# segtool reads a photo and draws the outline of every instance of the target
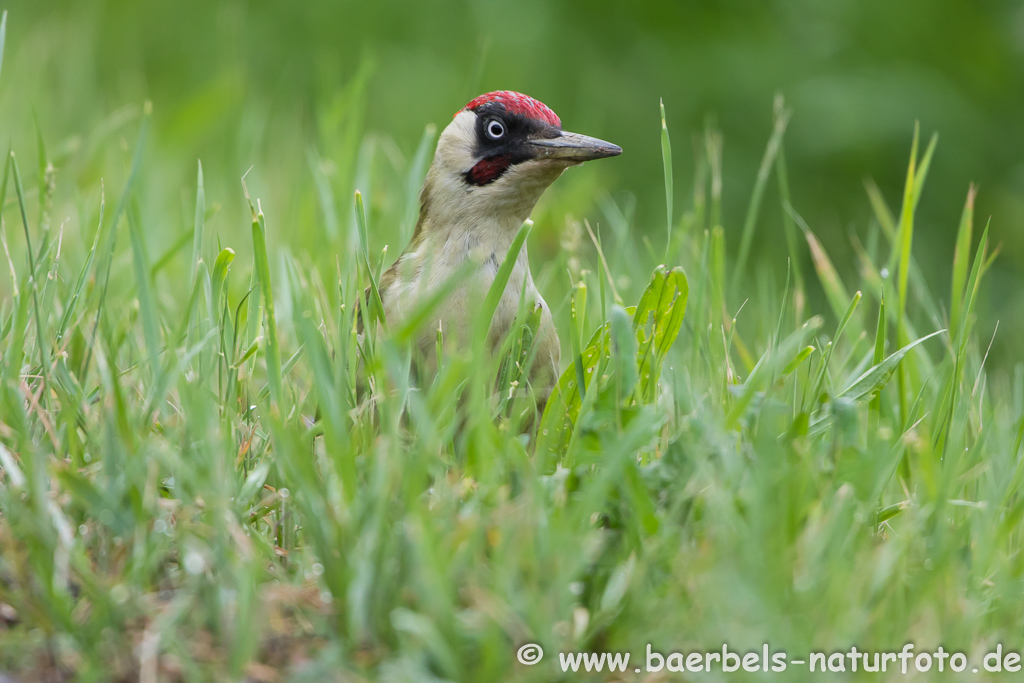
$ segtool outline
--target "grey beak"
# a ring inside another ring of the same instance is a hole
[[[619,146],[599,139],[571,132],[562,132],[559,137],[544,139],[533,139],[528,143],[533,149],[536,159],[560,159],[574,162],[578,162],[616,156],[621,154],[622,150]]]

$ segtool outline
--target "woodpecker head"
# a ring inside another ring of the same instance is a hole
[[[566,168],[590,160],[620,155],[621,147],[589,136],[562,131],[560,118],[544,104],[528,96],[510,91],[495,91],[475,98],[456,114],[439,139],[434,161],[427,178],[422,199],[424,211],[443,214],[450,220],[464,221],[484,217],[491,217],[516,229],[529,215],[541,194]]]

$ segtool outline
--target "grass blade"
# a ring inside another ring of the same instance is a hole
[[[756,225],[757,218],[768,178],[781,144],[791,113],[783,107],[777,107],[772,133],[767,144],[758,172],[744,222],[739,249],[732,282],[732,292],[737,292],[741,280],[744,275]]]
[[[511,274],[533,226],[532,220],[527,220],[521,227],[512,241],[503,261],[497,271],[488,291],[475,322],[473,338],[474,342],[473,349],[483,348],[495,311],[502,297]]]
[[[898,243],[898,299],[896,341],[901,345],[906,343],[906,309],[914,227],[914,215],[924,182],[937,141],[937,136],[933,136],[918,166],[917,154],[919,137],[919,125],[915,124],[910,163],[908,170],[898,232],[898,240],[894,247],[893,257],[897,254],[895,247]],[[904,366],[900,364],[898,374],[899,401],[901,422],[906,422],[908,416],[906,401],[907,378]]]
[[[11,152],[9,160],[13,174],[17,196],[26,242],[26,248],[29,264],[29,271],[27,281],[27,285],[31,291],[37,335],[36,343],[40,357],[41,372],[44,390],[42,396],[44,407],[48,402],[48,393],[51,389],[49,379],[50,353],[49,344],[44,334],[44,323],[39,304],[38,289],[35,264],[22,182],[15,155]]]
[[[902,359],[910,350],[941,333],[947,331],[943,329],[924,336],[902,347],[880,363],[870,368],[839,394],[839,396],[857,401],[873,396],[882,389],[889,380]]]
[[[661,124],[661,144],[665,189],[666,211],[667,225],[665,255],[666,261],[670,252],[670,248],[673,224],[673,176],[671,143],[667,128],[665,108],[662,98],[660,102]]]
[[[136,207],[133,202],[128,211],[128,219],[131,244],[142,326],[154,382],[158,385],[161,372],[160,363],[161,340],[158,313],[153,299],[149,277],[150,269],[146,253],[140,218]]]
[[[274,307],[273,290],[267,250],[265,219],[258,199],[255,212],[253,215],[252,234],[256,272],[258,282],[264,304],[264,317],[266,348],[265,354],[269,389],[272,409],[283,415],[283,377],[280,351]]]
[[[425,177],[430,149],[436,135],[436,126],[428,124],[425,128],[413,157],[409,164],[406,180],[405,203],[405,213],[402,225],[401,239],[403,244],[408,242],[412,235],[420,209],[419,200],[419,194]]]
[[[369,324],[364,329],[373,328],[378,322],[387,329],[387,323],[384,313],[384,308],[376,279],[369,258],[367,229],[362,194],[358,189],[355,193],[355,209],[359,239],[365,275],[369,281],[369,301],[367,302],[369,311]]]
[[[847,308],[847,302],[851,299],[836,269],[827,253],[803,219],[789,207],[791,215],[803,231],[809,246],[813,263],[831,308],[837,319],[842,319]]]
[[[2,68],[6,34],[7,12],[5,9],[0,18],[0,73],[2,73]]]
[[[142,121],[134,150],[129,174],[113,214],[101,255],[103,259],[99,268],[102,272],[97,306],[87,354],[82,366],[81,374],[83,383],[88,371],[96,342],[100,318],[104,310],[117,237],[117,230],[120,219],[125,210],[140,168],[152,113],[152,103],[147,101],[144,106]]]
[[[972,241],[973,223],[973,215],[976,192],[976,187],[972,184],[969,189],[958,230],[954,254],[951,295],[950,329],[955,331],[959,329],[959,322],[964,298],[970,249]]]
[[[580,281],[575,287],[571,302],[571,311],[570,342],[577,383],[582,400],[586,399],[586,375],[583,364],[581,342],[585,321],[586,284]]]
[[[191,266],[191,280],[194,285],[197,275],[198,262],[201,258],[205,235],[205,193],[202,164],[200,159],[197,163],[197,181],[193,236],[193,248]]]

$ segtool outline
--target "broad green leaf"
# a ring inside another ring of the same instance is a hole
[[[643,402],[652,402],[665,356],[679,334],[685,313],[688,291],[687,279],[681,268],[675,268],[668,272],[664,266],[658,266],[637,306],[624,311],[633,317],[633,333],[637,346],[635,375],[630,373],[621,378],[623,383],[633,384],[633,377],[640,377],[635,397]],[[563,454],[572,436],[582,402],[576,362],[565,370],[552,392],[542,417],[537,440],[537,453],[541,455],[542,468],[549,463],[548,456],[556,458]],[[579,368],[583,377],[588,379],[584,388],[585,393],[603,373],[597,370],[612,360],[611,324],[605,323],[592,337],[589,344],[581,351]],[[621,334],[622,322],[616,324],[616,334]]]
[[[636,309],[633,320],[638,342],[638,364],[640,397],[646,402],[653,400],[653,391],[659,379],[663,360],[679,334],[685,313],[689,289],[686,275],[680,267],[667,272],[664,266],[658,266]]]

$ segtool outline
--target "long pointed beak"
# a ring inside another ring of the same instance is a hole
[[[560,159],[568,161],[578,162],[616,156],[621,154],[622,150],[619,146],[599,139],[571,132],[562,132],[559,137],[547,139],[532,139],[528,144],[534,149],[535,159]]]

